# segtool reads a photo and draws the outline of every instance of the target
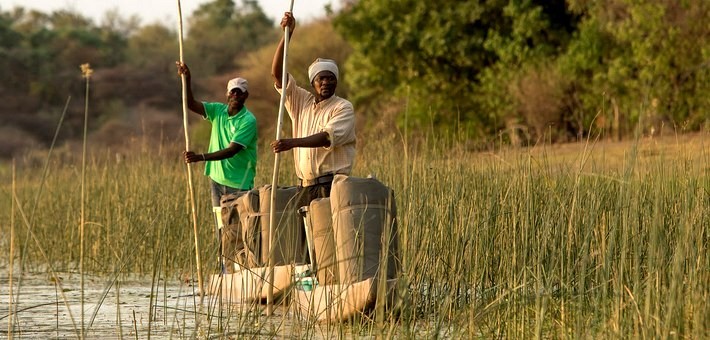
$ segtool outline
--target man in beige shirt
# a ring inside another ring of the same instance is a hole
[[[347,100],[335,95],[339,73],[337,65],[333,60],[317,58],[309,67],[308,73],[314,94],[299,86],[291,74],[289,74],[285,90],[286,97],[285,107],[292,121],[293,138],[278,139],[270,144],[275,153],[293,149],[296,172],[299,179],[299,207],[308,205],[314,198],[329,197],[334,174],[350,174],[355,156],[355,117],[352,104]],[[285,91],[282,87],[284,38],[282,37],[272,63],[272,74],[277,92]],[[289,32],[293,33],[295,28],[295,20],[290,12],[286,12],[281,22],[282,30],[289,26]]]

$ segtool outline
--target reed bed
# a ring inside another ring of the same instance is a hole
[[[394,138],[367,138],[361,143],[354,176],[373,175],[396,191],[401,269],[397,308],[375,318],[363,317],[358,321],[328,326],[298,319],[287,311],[268,320],[255,305],[236,311],[214,303],[180,312],[208,321],[200,326],[185,323],[175,337],[243,336],[330,337],[470,338],[710,338],[710,252],[710,140],[706,134],[655,139],[643,138],[627,143],[589,142],[571,145],[542,145],[522,150],[500,149],[486,153],[467,151],[463,144],[433,138],[413,144]],[[196,267],[185,168],[174,145],[143,145],[117,159],[115,152],[91,148],[86,168],[85,254],[84,271],[105,281],[107,293],[132,276],[150,277],[151,305],[159,305],[165,282],[193,282]],[[77,272],[80,254],[78,229],[80,198],[78,157],[52,159],[41,195],[37,195],[42,167],[18,166],[16,198],[32,223],[15,222],[15,273],[45,271]],[[210,212],[207,182],[198,165],[194,177],[204,275],[217,272],[215,228]],[[0,216],[2,234],[10,236],[13,205],[9,165],[3,166]],[[256,185],[270,183],[272,158],[265,141],[261,149]],[[294,183],[292,161],[286,156],[281,175],[283,186]],[[11,254],[8,236],[3,237],[0,254]],[[151,314],[151,322],[161,322],[156,308]]]

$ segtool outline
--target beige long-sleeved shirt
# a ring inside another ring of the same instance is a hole
[[[286,89],[285,107],[292,121],[293,138],[302,138],[322,132],[327,132],[330,143],[330,147],[308,148],[293,148],[297,176],[303,180],[311,180],[327,174],[342,174],[349,175],[352,169],[356,151],[355,122],[355,116],[352,104],[347,100],[335,95],[318,103],[315,102],[315,96],[305,89],[299,86],[291,74],[289,74]],[[280,94],[282,89],[276,88]]]

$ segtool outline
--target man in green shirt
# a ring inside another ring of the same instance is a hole
[[[255,116],[246,108],[244,104],[249,95],[247,81],[242,78],[235,78],[229,81],[227,87],[227,103],[211,102],[201,102],[194,99],[191,87],[191,74],[186,64],[177,62],[178,74],[185,74],[187,103],[188,108],[210,122],[212,126],[208,153],[199,154],[192,151],[184,151],[185,163],[206,161],[205,174],[210,178],[213,207],[220,207],[220,197],[225,194],[236,193],[253,189],[257,158],[257,126]]]
[[[176,62],[178,74],[185,76],[187,105],[190,110],[200,115],[212,124],[208,153],[197,153],[188,150],[184,152],[185,163],[206,162],[205,175],[210,178],[211,196],[213,211],[217,212],[221,211],[220,200],[223,195],[230,194],[242,194],[253,188],[256,169],[257,155],[257,125],[255,117],[244,105],[249,95],[248,88],[248,82],[242,78],[235,78],[230,80],[227,85],[227,103],[213,102],[201,102],[194,99],[191,87],[191,75],[187,64]],[[232,263],[234,249],[239,240],[240,230],[238,225],[228,225],[222,233],[222,246],[225,258],[225,264]],[[228,264],[225,269],[230,273],[234,267]],[[217,215],[217,222],[221,222],[221,216]]]

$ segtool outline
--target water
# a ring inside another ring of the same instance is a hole
[[[80,275],[71,273],[59,273],[60,280],[53,279],[51,275],[36,273],[23,275],[21,286],[17,276],[13,277],[11,303],[9,275],[6,270],[0,277],[0,338],[31,339],[66,338],[78,338],[84,328],[84,337],[89,339],[148,338],[180,338],[261,337],[305,337],[328,338],[331,331],[318,325],[300,319],[287,307],[279,306],[271,317],[266,317],[263,312],[264,305],[222,305],[214,295],[201,298],[193,281],[178,279],[162,279],[155,282],[149,278],[133,278],[116,281],[102,277],[85,276],[83,323],[81,314],[82,305]]]

